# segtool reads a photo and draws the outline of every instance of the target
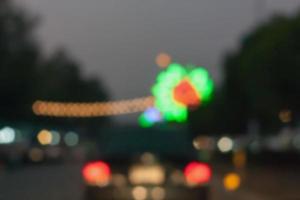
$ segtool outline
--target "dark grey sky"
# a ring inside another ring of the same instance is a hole
[[[226,51],[235,47],[238,43],[239,39],[246,31],[251,29],[263,11],[266,17],[277,11],[285,13],[293,13],[300,5],[300,0],[265,0],[266,6],[257,6],[264,0],[16,0],[21,4],[25,5],[29,10],[44,17],[39,31],[40,37],[44,44],[45,51],[50,51],[59,46],[65,46],[82,64],[86,75],[98,76],[102,78],[109,89],[113,99],[121,99],[149,95],[149,89],[159,71],[154,62],[154,58],[159,52],[164,51],[172,55],[175,60],[182,63],[191,63],[206,66],[212,73],[215,80],[221,81],[221,66],[222,56]]]

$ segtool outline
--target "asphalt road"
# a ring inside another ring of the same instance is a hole
[[[0,175],[0,200],[82,200],[82,195],[83,187],[81,184],[80,169],[80,165],[52,165],[50,166],[33,166],[24,168],[17,170],[5,172]]]
[[[17,170],[2,172],[0,174],[0,200],[82,200],[82,196],[83,186],[81,182],[80,171],[80,164],[66,164],[64,165],[33,166],[22,168]],[[211,191],[211,199],[214,200],[295,200],[300,199],[299,182],[300,184],[300,174],[299,170],[285,169],[280,168],[274,169],[273,167],[269,168],[252,168],[245,171],[241,188],[234,192],[229,192],[224,189],[222,183],[222,178],[225,173],[231,171],[230,167],[222,166],[216,166]]]

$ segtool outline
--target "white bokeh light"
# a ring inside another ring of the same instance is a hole
[[[219,150],[223,153],[226,153],[232,150],[233,148],[233,146],[234,144],[232,139],[228,137],[224,137],[220,138],[217,145]]]
[[[4,127],[1,131],[0,129],[0,144],[9,144],[14,142],[16,135],[15,130],[12,128],[8,127]]]

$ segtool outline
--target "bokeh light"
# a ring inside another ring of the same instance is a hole
[[[157,55],[156,59],[156,63],[159,67],[164,68],[168,67],[171,64],[172,60],[171,56],[169,54],[165,53],[161,53]]]
[[[292,118],[292,112],[289,110],[283,110],[279,112],[279,119],[280,119],[282,123],[287,123],[291,122]]]
[[[208,72],[204,68],[198,67],[194,67],[190,66],[186,67],[176,63],[172,63],[167,69],[161,72],[158,76],[155,84],[152,88],[152,92],[155,99],[155,107],[161,112],[163,116],[166,121],[185,122],[188,116],[188,109],[197,105],[201,103],[206,103],[211,100],[213,89],[213,82],[210,78]]]
[[[40,144],[43,145],[50,145],[52,143],[53,137],[51,132],[47,130],[43,129],[45,130],[42,130],[38,133],[37,138]]]
[[[207,164],[203,163],[195,162],[191,162],[186,166],[184,170],[184,174],[186,179],[187,184],[190,186],[194,186],[196,185],[208,183],[210,181],[211,177],[212,174],[211,169]]]
[[[160,187],[154,187],[151,191],[151,196],[153,200],[161,200],[165,199],[166,193],[164,188]]]
[[[148,193],[147,189],[146,188],[141,186],[136,186],[138,187],[134,187],[132,191],[132,195],[134,199],[135,200],[143,200],[147,199]]]
[[[141,184],[147,184],[160,185],[160,184],[164,183],[166,177],[165,176],[165,172],[164,168],[159,165],[141,165],[135,165],[131,167],[129,171],[129,179],[131,183],[136,185]]]
[[[64,141],[67,146],[71,147],[76,146],[79,142],[79,137],[77,133],[73,132],[68,132],[64,137]]]
[[[51,130],[50,133],[51,131],[52,138],[51,145],[58,145],[60,143],[61,137],[59,132],[57,131]]]
[[[139,118],[139,122],[140,126],[145,128],[154,125],[156,123],[163,121],[163,119],[161,113],[154,107],[150,107],[152,108],[148,108]]]
[[[217,144],[218,148],[222,153],[226,153],[232,150],[233,148],[233,146],[234,144],[232,139],[228,137],[224,137],[220,138]]]
[[[28,156],[31,161],[36,162],[41,162],[44,158],[44,154],[43,150],[42,150],[39,148],[31,148],[28,153]]]
[[[235,173],[230,173],[226,175],[225,176],[223,180],[223,183],[226,190],[231,191],[237,190],[240,186],[241,182],[241,179],[239,175]]]
[[[0,130],[0,144],[9,144],[14,142],[16,137],[16,133],[14,129],[10,127],[4,127],[4,128]]]
[[[153,106],[154,100],[152,96],[147,96],[149,97],[145,97],[127,100],[116,101],[106,102],[84,103],[67,103],[59,102],[37,101],[32,105],[33,113],[39,116],[64,117],[81,118],[91,117],[110,116],[126,114],[134,113],[144,111],[148,108]]]
[[[82,171],[83,177],[86,182],[87,183],[91,185],[102,186],[100,187],[105,186],[110,182],[111,174],[110,168],[109,165],[101,161],[99,161],[95,162],[89,163],[85,165]]]
[[[185,106],[189,107],[198,106],[200,103],[200,97],[192,83],[187,79],[183,79],[174,89],[173,94],[174,101],[179,104],[183,104]]]

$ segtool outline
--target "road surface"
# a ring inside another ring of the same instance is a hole
[[[0,200],[82,200],[83,186],[81,182],[80,171],[80,164],[64,164],[66,165],[32,166],[28,166],[17,170],[2,172],[0,174]],[[216,166],[214,176],[212,183],[211,196],[211,200],[293,200],[300,199],[299,182],[300,184],[300,174],[299,170],[284,170],[279,168],[276,170],[272,168],[254,168],[247,171],[240,189],[234,192],[227,192],[223,187],[222,182],[222,178],[225,173],[230,171],[230,168],[226,167]]]

